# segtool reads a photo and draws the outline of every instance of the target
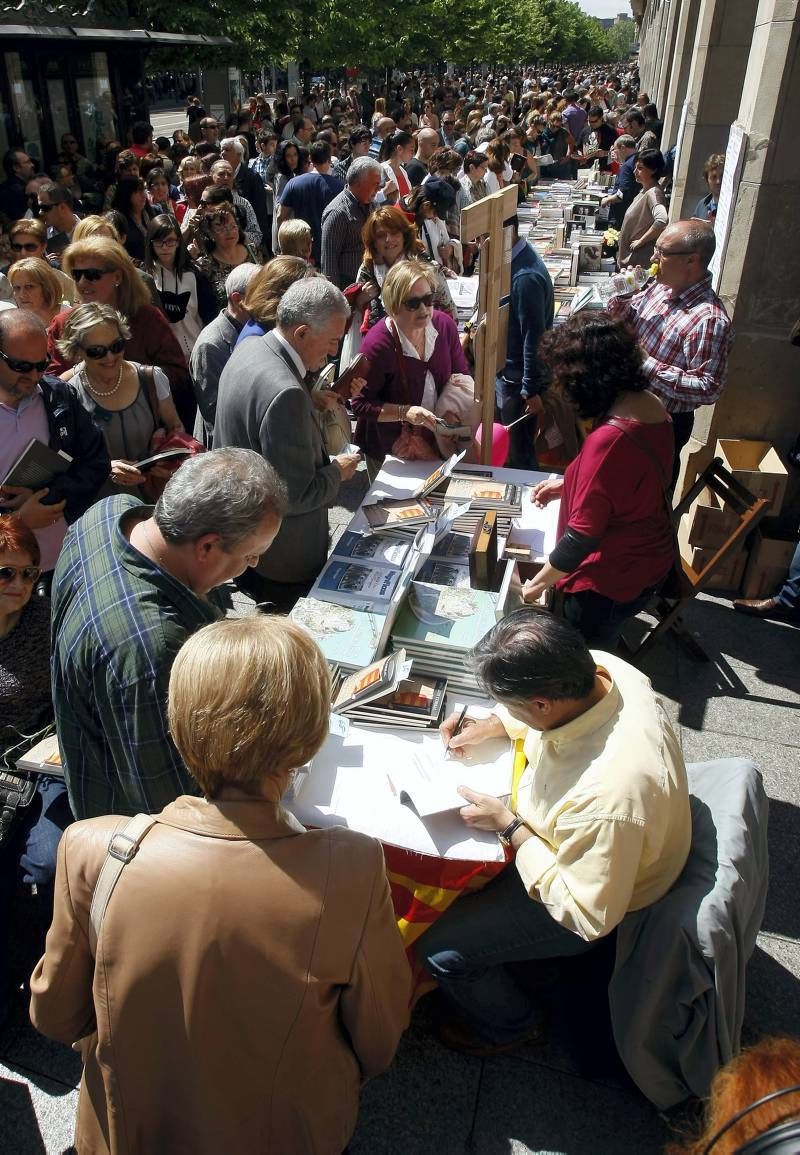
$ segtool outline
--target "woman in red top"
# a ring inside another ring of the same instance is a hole
[[[533,490],[530,499],[542,506],[557,497],[561,498],[557,545],[539,574],[525,585],[525,601],[536,601],[546,589],[554,587],[564,595],[563,615],[580,629],[589,645],[612,648],[625,622],[642,608],[673,565],[674,543],[671,520],[667,510],[664,487],[671,475],[674,446],[672,421],[661,403],[649,390],[642,368],[642,354],[630,329],[602,313],[579,314],[543,336],[538,352],[549,368],[556,386],[565,392],[583,418],[594,419],[594,428],[562,478],[540,482]]]

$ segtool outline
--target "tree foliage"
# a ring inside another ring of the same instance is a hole
[[[451,0],[380,0],[379,5],[346,5],[339,0],[258,0],[251,7],[231,0],[140,0],[133,7],[141,26],[160,31],[193,32],[227,36],[235,46],[212,62],[232,62],[246,68],[258,68],[271,62],[308,61],[313,72],[349,65],[368,72],[394,66],[407,67],[448,60],[462,66],[473,62],[507,65],[536,61],[552,63],[594,63],[626,58],[634,28],[621,25],[607,33],[572,0],[473,0],[463,5]],[[212,61],[205,57],[198,62],[208,66]]]

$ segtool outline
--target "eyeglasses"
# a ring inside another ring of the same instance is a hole
[[[84,278],[91,283],[97,282],[104,276],[108,274],[114,270],[109,270],[94,268],[73,268],[71,271],[71,277],[77,284]]]
[[[93,360],[103,358],[109,353],[116,355],[123,351],[125,344],[125,339],[120,337],[113,342],[107,345],[100,344],[86,347],[82,347],[86,357]]]
[[[52,209],[57,206],[53,204],[44,204],[40,202],[37,202],[38,211],[42,214],[46,214]]]
[[[8,367],[13,372],[22,374],[26,374],[34,370],[40,373],[44,371],[48,364],[48,359],[37,361],[20,360],[6,355],[1,349],[0,352],[0,358]]]
[[[429,308],[432,306],[434,298],[433,293],[428,293],[421,296],[413,296],[406,299],[403,303],[406,309],[416,312],[422,306]]]
[[[37,251],[41,246],[37,243],[21,243],[12,241],[10,246],[13,251],[18,252],[32,252]]]
[[[33,584],[37,581],[42,570],[38,567],[34,566],[16,567],[18,566],[5,565],[0,568],[0,585],[6,585],[12,582],[15,576],[19,575],[23,581]]]
[[[653,251],[655,257],[660,258],[665,256],[678,255],[694,255],[694,250],[664,250],[656,246]]]
[[[161,237],[153,238],[153,244],[157,245],[174,247],[178,245],[178,239],[172,234]]]

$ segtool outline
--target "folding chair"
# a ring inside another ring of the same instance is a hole
[[[676,527],[682,515],[704,488],[710,489],[726,507],[738,515],[739,522],[719,548],[702,568],[697,571],[682,557],[677,591],[657,592],[654,602],[646,608],[657,618],[656,625],[650,628],[638,646],[633,648],[623,638],[620,643],[629,656],[638,657],[663,638],[669,630],[674,631],[678,639],[695,659],[707,661],[708,655],[684,627],[680,615],[686,604],[707,587],[711,578],[732,551],[741,544],[762,518],[769,503],[766,498],[756,497],[735,479],[718,458],[714,458],[685,495],[673,512],[673,520]]]

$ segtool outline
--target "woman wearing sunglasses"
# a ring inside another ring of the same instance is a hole
[[[32,310],[47,327],[65,305],[61,295],[61,283],[56,271],[47,261],[40,257],[17,260],[9,270],[8,276],[14,296],[14,300],[18,308]]]
[[[414,454],[433,458],[441,456],[433,435],[438,415],[449,423],[458,423],[463,415],[463,408],[448,408],[453,392],[452,375],[463,375],[469,383],[470,405],[472,384],[455,323],[447,314],[434,309],[434,292],[437,280],[430,264],[414,260],[400,260],[390,268],[383,283],[382,300],[387,316],[367,333],[361,349],[369,364],[365,386],[352,400],[352,408],[357,417],[355,441],[369,458],[379,462],[392,451],[405,425],[414,427],[424,440],[428,452]]]
[[[129,256],[119,244],[103,236],[96,236],[72,243],[65,251],[62,260],[62,268],[74,279],[81,302],[110,305],[124,316],[130,335],[126,342],[125,355],[128,360],[146,365],[156,365],[165,372],[183,424],[188,428],[193,426],[196,404],[189,378],[186,357],[162,311],[150,304],[150,292]],[[50,326],[48,347],[52,373],[61,374],[73,364],[57,349],[70,313],[66,310],[56,316]]]
[[[164,427],[168,433],[184,430],[171,397],[168,379],[158,367],[152,367],[152,388],[142,365],[125,359],[124,351],[131,332],[121,314],[109,305],[93,303],[81,305],[70,312],[59,346],[60,351],[67,361],[79,364],[64,374],[104,438],[111,460],[111,477],[97,496],[104,497],[123,492],[141,496],[140,487],[147,477],[134,467],[136,462],[149,455],[152,438],[157,428]],[[158,480],[167,480],[171,471],[154,465],[149,475]]]
[[[20,260],[37,258],[48,260],[46,252],[46,229],[41,220],[24,218],[13,223],[9,231],[11,260],[9,270]],[[74,303],[77,299],[77,292],[73,280],[59,269],[54,269],[60,284],[60,298],[68,304]]]
[[[188,360],[195,342],[203,327],[218,315],[219,307],[215,291],[205,276],[194,267],[175,217],[164,213],[153,218],[148,226],[145,248],[144,268],[153,278],[159,293],[163,311]]]
[[[15,773],[15,761],[35,744],[37,737],[52,724],[54,716],[50,684],[50,599],[33,595],[40,572],[40,549],[33,531],[18,517],[0,514],[0,769]],[[10,1008],[12,992],[30,972],[29,960],[19,957],[14,960],[20,973],[10,975],[9,939],[14,891],[19,884],[37,888],[35,899],[41,909],[39,941],[31,943],[34,955],[43,949],[45,930],[52,911],[56,851],[61,833],[72,820],[63,777],[36,776],[36,791],[27,806],[18,807],[0,846],[0,1024]],[[18,914],[30,921],[29,909]],[[19,779],[24,789],[27,780]],[[15,916],[14,926],[21,925]]]

